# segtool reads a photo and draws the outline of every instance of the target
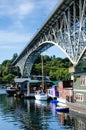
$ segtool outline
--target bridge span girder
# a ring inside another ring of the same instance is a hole
[[[73,65],[77,65],[79,61],[86,51],[86,0],[63,0],[61,4],[60,5],[51,16],[47,21],[37,33],[23,51],[17,59],[14,64],[19,66],[23,72],[24,76],[26,72],[29,74],[30,74],[32,66],[35,60],[38,55],[39,54],[53,45],[55,45],[59,47],[67,56],[72,63]]]

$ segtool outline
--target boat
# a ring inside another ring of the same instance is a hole
[[[48,100],[48,98],[47,94],[43,93],[38,93],[40,94],[35,94],[35,99],[38,100],[44,101]]]
[[[57,98],[58,103],[57,104],[56,111],[59,112],[69,112],[69,107],[67,106],[66,99],[61,98]]]
[[[58,103],[57,99],[53,99],[52,101],[51,99],[51,103],[57,104]]]
[[[57,112],[69,112],[69,107],[67,106],[57,106],[56,109]]]
[[[66,99],[62,98],[57,98],[58,103],[61,103],[66,104]]]
[[[37,91],[35,95],[35,99],[37,100],[46,101],[48,100],[48,96],[46,92],[43,91],[45,91],[44,88],[44,81],[43,68],[43,56],[41,56],[42,64],[42,85],[40,86],[40,90]]]
[[[15,93],[16,95],[17,89],[13,87],[12,87],[7,87],[6,91],[9,96],[14,96]]]

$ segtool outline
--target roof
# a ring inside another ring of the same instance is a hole
[[[31,79],[27,82],[30,83],[38,83],[42,81],[38,80],[33,80]]]
[[[20,83],[25,82],[31,80],[28,78],[16,78],[13,80],[17,83]]]
[[[38,83],[42,82],[42,80],[35,79],[25,78],[15,78],[14,81],[16,83],[22,83],[27,81],[29,83]],[[49,83],[47,82],[53,82],[50,80],[45,80],[43,81]]]

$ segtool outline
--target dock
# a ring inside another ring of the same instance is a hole
[[[81,104],[77,103],[75,103],[67,102],[68,107],[69,105],[70,111],[73,111],[77,113],[84,114],[86,117],[86,105]]]

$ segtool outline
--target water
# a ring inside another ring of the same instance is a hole
[[[63,113],[57,114],[55,110],[55,105],[50,103],[50,102],[37,101],[33,99],[34,100],[24,99],[18,99],[11,97],[7,97],[7,96],[4,90],[0,90],[0,130],[86,130],[86,118],[84,117],[78,116],[73,113]]]

